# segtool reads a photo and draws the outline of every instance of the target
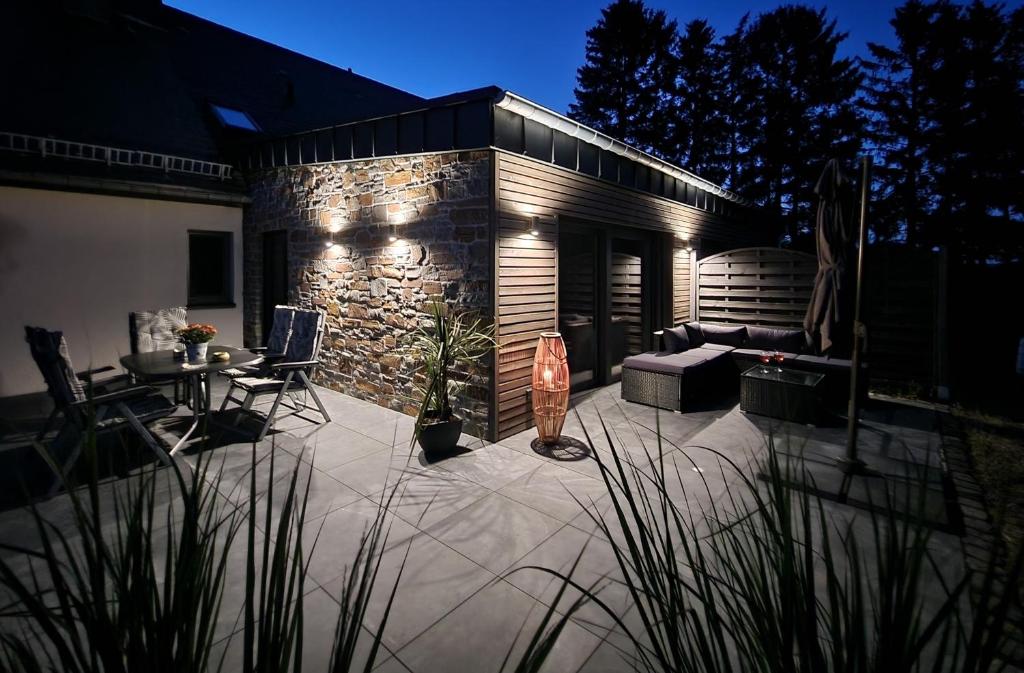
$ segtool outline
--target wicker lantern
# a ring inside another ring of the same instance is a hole
[[[534,419],[540,439],[545,444],[551,445],[558,442],[567,410],[570,386],[566,350],[563,340],[558,332],[542,332],[540,336],[534,360],[532,380],[533,408]]]

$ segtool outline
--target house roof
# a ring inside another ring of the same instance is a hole
[[[14,3],[2,10],[9,26],[18,26],[0,41],[0,87],[7,101],[0,108],[0,131],[147,151],[210,161],[230,162],[231,148],[239,141],[255,139],[251,133],[224,128],[213,112],[210,103],[245,112],[259,127],[261,136],[278,136],[356,119],[363,119],[422,105],[422,98],[340,68],[269,43],[155,2],[80,0],[73,4],[90,11],[74,13],[61,8],[52,0]]]

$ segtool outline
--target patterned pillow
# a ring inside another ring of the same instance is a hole
[[[178,342],[177,330],[187,324],[187,313],[185,307],[173,307],[154,311],[138,311],[130,314],[130,318],[132,345],[132,351],[138,353],[172,349]]]

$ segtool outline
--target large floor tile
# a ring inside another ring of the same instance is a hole
[[[379,513],[379,505],[367,499],[355,502],[335,510],[321,519],[307,522],[302,531],[304,552],[307,556],[309,573],[313,580],[322,585],[328,584],[350,571],[357,558],[364,537],[370,529]],[[385,512],[384,529],[388,531],[387,541],[382,541],[383,550],[398,547],[415,535],[417,531],[412,526],[396,516]]]
[[[507,657],[507,670],[513,670],[545,615],[547,608],[507,583],[499,581],[484,588],[462,604],[444,619],[396,653],[399,660],[415,673],[439,673],[500,671]],[[573,673],[587,660],[600,643],[598,637],[570,622],[557,641],[541,669],[546,672]]]
[[[494,580],[495,575],[425,534],[419,534],[408,543],[391,548],[383,556],[363,624],[372,632],[378,633],[387,603],[398,579],[397,591],[384,629],[384,643],[392,650],[402,647],[436,622],[486,584]],[[346,578],[340,577],[324,586],[327,592],[336,599],[341,598]]]
[[[564,524],[558,520],[496,493],[488,496],[427,529],[429,534],[496,574],[501,573],[543,541]]]
[[[632,603],[629,591],[622,580],[624,576],[609,543],[601,537],[587,534],[570,526],[561,529],[516,563],[512,572],[505,575],[506,580],[547,605],[552,605],[565,614],[584,594],[564,582],[566,578],[585,588],[618,616],[624,615]],[[584,601],[573,613],[574,619],[602,637],[615,625],[614,617],[593,601]]]
[[[327,471],[330,476],[363,495],[368,496],[374,495],[398,483],[423,472],[423,468],[407,453],[407,449],[400,448],[392,449],[388,448],[345,463]]]
[[[409,523],[421,529],[425,529],[489,495],[491,491],[459,475],[439,470],[435,470],[413,475],[403,481],[394,489],[388,489],[370,497],[375,500],[383,500],[388,503],[389,508]]]
[[[322,425],[315,433],[304,438],[303,448],[301,456],[304,461],[310,462],[320,470],[328,471],[341,465],[377,452],[390,449],[390,445],[376,440],[362,433],[335,423]]]
[[[499,490],[501,494],[567,523],[583,511],[580,502],[585,505],[599,498],[606,493],[605,482],[566,468],[552,462],[546,462],[511,482]]]
[[[520,476],[538,468],[542,463],[536,458],[497,444],[485,444],[477,440],[477,447],[433,463],[436,466],[493,490],[499,489]]]

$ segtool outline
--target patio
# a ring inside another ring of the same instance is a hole
[[[547,574],[514,568],[533,565],[566,571],[586,545],[575,578],[583,584],[599,581],[606,585],[601,595],[630,624],[630,598],[614,581],[619,572],[610,546],[572,496],[604,512],[610,503],[596,463],[585,451],[585,428],[600,451],[608,449],[601,430],[602,419],[617,438],[613,443],[641,465],[648,464],[639,440],[655,451],[656,423],[660,422],[667,460],[679,468],[685,494],[691,504],[718,497],[735,477],[724,476],[709,453],[688,447],[712,447],[742,466],[763,452],[765,434],[770,429],[785,446],[802,449],[808,456],[842,453],[844,428],[800,426],[741,413],[734,401],[679,415],[621,401],[618,384],[575,397],[562,436],[582,441],[552,452],[534,450],[535,431],[530,430],[494,444],[463,435],[462,452],[431,464],[409,447],[413,418],[325,389],[320,392],[333,420],[319,427],[291,417],[255,448],[260,462],[255,484],[262,493],[272,483],[279,494],[298,459],[311,468],[308,509],[303,533],[307,550],[316,538],[305,598],[304,666],[309,671],[326,670],[339,604],[335,601],[363,530],[370,523],[383,494],[397,481],[393,520],[377,586],[364,626],[374,630],[408,545],[409,553],[377,659],[379,671],[498,671],[508,651],[514,663],[556,593],[558,584]],[[936,413],[909,407],[875,405],[864,413],[863,456],[897,475],[909,465],[938,465]],[[576,616],[558,641],[545,671],[622,671],[630,644],[606,614],[588,604]],[[213,434],[207,456],[224,469],[220,497],[238,500],[248,497],[252,444],[236,433]],[[225,655],[224,670],[239,670],[240,610],[244,578],[244,541],[227,580],[215,656]],[[19,508],[0,513],[0,541],[31,544],[34,524]],[[951,569],[963,562],[958,537],[937,532],[931,543]],[[40,511],[52,522],[67,521],[68,498],[60,496],[40,505]],[[945,503],[941,479],[926,480],[932,503]],[[115,478],[102,486],[108,496],[125,481]],[[836,516],[848,516],[851,509],[824,503]],[[177,459],[195,463],[196,456],[187,452]],[[214,386],[214,404],[225,389]],[[270,449],[277,448],[271,470]]]

